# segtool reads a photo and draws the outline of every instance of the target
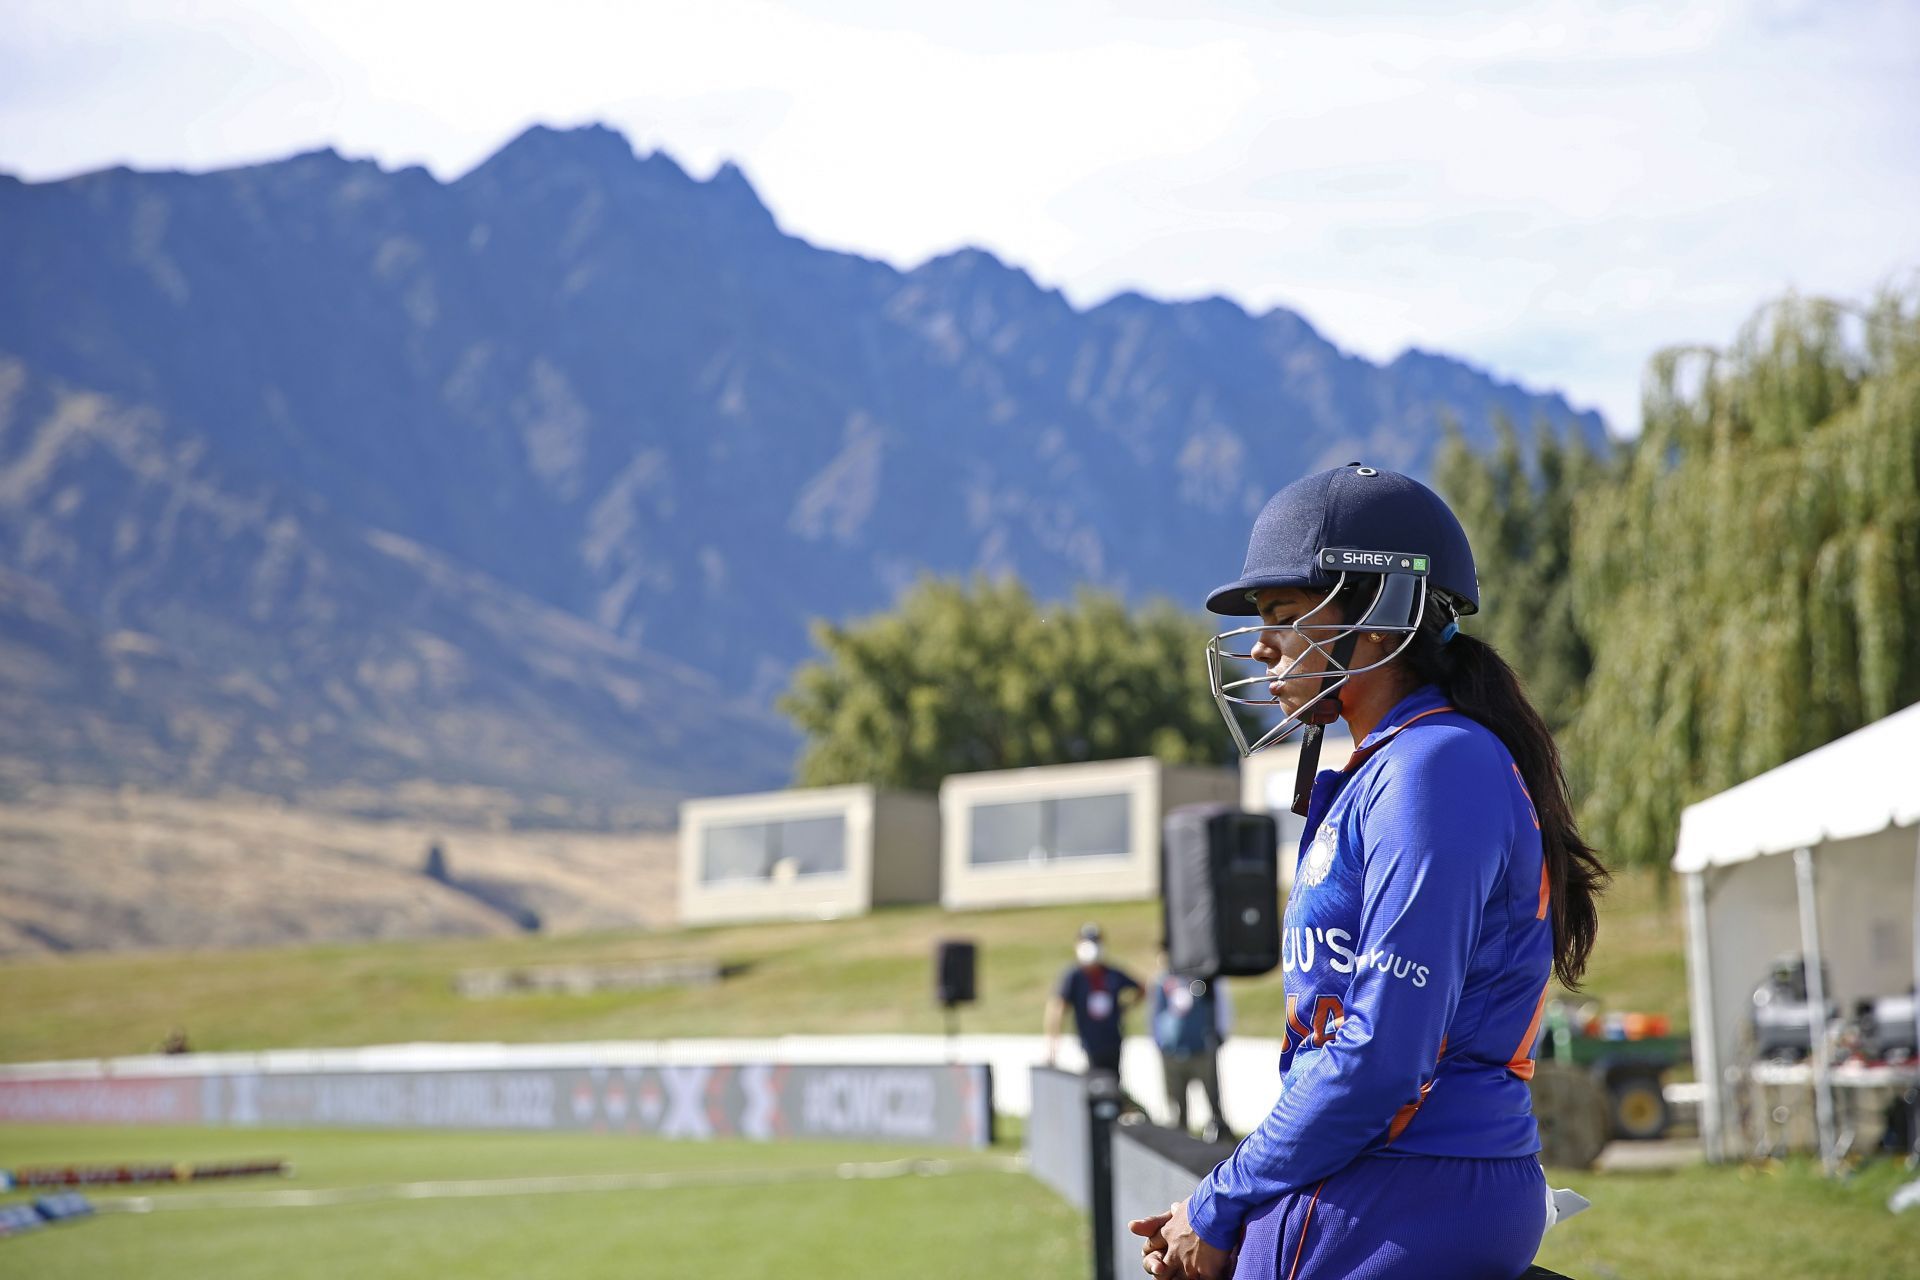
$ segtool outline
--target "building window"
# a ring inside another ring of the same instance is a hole
[[[969,860],[974,865],[1048,862],[1086,857],[1123,856],[1131,852],[1131,797],[1125,793],[1057,798],[979,805],[972,808]]]
[[[783,881],[804,876],[842,873],[845,868],[845,818],[839,814],[824,817],[707,825],[705,829],[701,876],[704,883],[735,881]]]

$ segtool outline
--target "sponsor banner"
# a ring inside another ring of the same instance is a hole
[[[190,1125],[202,1122],[200,1081],[190,1078],[117,1077],[100,1079],[0,1080],[0,1123],[44,1123]]]
[[[990,1069],[982,1065],[669,1064],[621,1067],[219,1074],[195,1078],[129,1078],[83,1081],[0,1080],[0,1120],[108,1124],[168,1123],[242,1127],[569,1130],[628,1133],[669,1138],[839,1139],[980,1147],[991,1141]]]

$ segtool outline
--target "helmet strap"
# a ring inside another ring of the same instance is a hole
[[[1298,759],[1292,811],[1299,816],[1307,817],[1314,782],[1317,777],[1320,753],[1325,727],[1340,717],[1343,707],[1337,691],[1322,698],[1308,711],[1308,719]],[[1331,654],[1334,666],[1344,672],[1350,665],[1358,637],[1357,631],[1349,630],[1335,641]]]
[[[1313,783],[1317,775],[1324,725],[1310,722],[1305,729],[1298,759],[1292,811],[1298,816],[1305,817],[1308,811]]]

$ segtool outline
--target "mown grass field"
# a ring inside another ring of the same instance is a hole
[[[293,1179],[157,1188],[156,1200],[281,1190],[357,1189],[349,1203],[290,1207],[249,1200],[114,1215],[0,1243],[0,1275],[318,1276],[743,1276],[1082,1277],[1088,1268],[1085,1221],[1028,1175],[949,1151],[832,1144],[692,1144],[587,1135],[325,1133],[0,1127],[0,1165],[93,1160],[210,1160],[282,1155],[296,1164]],[[204,1050],[442,1040],[554,1040],[940,1030],[928,990],[935,938],[967,935],[982,942],[982,1002],[963,1016],[967,1030],[1030,1031],[1080,921],[1100,918],[1122,963],[1146,968],[1159,923],[1153,903],[957,914],[895,909],[862,920],[691,930],[307,947],[239,952],[108,953],[16,961],[0,969],[0,1058],[17,1060],[141,1053],[178,1025]],[[1696,1166],[1669,1172],[1553,1175],[1594,1199],[1596,1209],[1551,1234],[1541,1261],[1581,1280],[1920,1277],[1920,1213],[1895,1218],[1883,1206],[1905,1173],[1885,1163],[1833,1184],[1801,1164],[1770,1172]],[[1685,1013],[1678,904],[1663,902],[1651,877],[1627,875],[1611,895],[1588,991],[1607,1006]],[[608,963],[707,957],[746,967],[719,987],[589,996],[534,995],[470,1001],[452,988],[462,969]],[[396,1194],[402,1183],[619,1175],[622,1186],[491,1196]],[[1267,1035],[1280,1021],[1282,986],[1272,977],[1238,984],[1242,1032]],[[940,1176],[847,1177],[843,1166],[920,1159],[952,1161]]]
[[[981,1000],[961,1015],[964,1031],[1037,1032],[1043,1000],[1068,958],[1076,927],[1091,917],[1106,925],[1116,961],[1145,978],[1159,931],[1157,903],[1134,903],[960,913],[927,908],[885,910],[861,919],[685,930],[327,945],[237,951],[117,952],[26,958],[0,965],[0,1062],[111,1056],[151,1051],[176,1026],[201,1050],[353,1045],[415,1041],[530,1041],[940,1031],[944,1026],[931,998],[931,949],[941,936],[971,937],[981,942]],[[1587,990],[1608,1007],[1666,1012],[1685,1025],[1685,977],[1678,901],[1662,902],[1652,876],[1632,873],[1615,882]],[[716,959],[745,969],[719,986],[587,995],[521,995],[476,1001],[457,994],[453,983],[462,970],[521,966],[622,964],[666,959]],[[1234,986],[1240,1029],[1244,1035],[1276,1035],[1283,1019],[1283,992],[1278,973]]]
[[[145,1195],[157,1203],[148,1213],[116,1212],[0,1243],[0,1275],[46,1277],[272,1277],[276,1279],[565,1276],[573,1280],[661,1275],[808,1280],[848,1277],[1082,1279],[1090,1266],[1085,1219],[1031,1177],[1006,1167],[1004,1156],[867,1145],[692,1143],[587,1135],[404,1134],[0,1127],[0,1165],[92,1161],[202,1161],[279,1156],[294,1162],[294,1176],[90,1192],[107,1206]],[[1596,1207],[1550,1233],[1540,1261],[1579,1280],[1743,1280],[1772,1275],[1804,1280],[1875,1280],[1920,1275],[1920,1214],[1890,1215],[1885,1199],[1907,1174],[1884,1162],[1835,1184],[1801,1163],[1769,1172],[1700,1166],[1655,1173],[1553,1172],[1551,1181],[1580,1189]],[[607,1189],[502,1187],[498,1181],[606,1177],[652,1178],[653,1185]],[[353,1193],[346,1203],[273,1207],[264,1199],[288,1191]],[[884,1176],[905,1160],[949,1161],[949,1171]]]
[[[144,1195],[155,1203],[149,1212],[111,1212],[0,1242],[0,1275],[43,1278],[136,1276],[151,1280],[269,1277],[273,1280],[412,1280],[417,1278],[623,1280],[635,1277],[885,1277],[972,1280],[984,1275],[1080,1280],[1087,1272],[1085,1229],[1077,1212],[1031,1177],[1005,1168],[1005,1153],[988,1159],[949,1150],[834,1144],[689,1143],[588,1135],[404,1134],[0,1127],[0,1164],[288,1158],[296,1170],[291,1178],[247,1179],[87,1193],[108,1211]],[[656,1185],[609,1189],[534,1189],[516,1181],[590,1176],[651,1176]],[[272,1207],[276,1193],[364,1188],[367,1198],[302,1207]],[[906,1160],[951,1161],[951,1171],[882,1176]],[[465,1194],[423,1184],[457,1181]]]
[[[1538,1258],[1543,1265],[1580,1280],[1913,1280],[1920,1275],[1920,1213],[1890,1214],[1885,1205],[1893,1190],[1913,1176],[1895,1162],[1881,1161],[1842,1181],[1826,1181],[1815,1164],[1799,1161],[1770,1170],[1700,1164],[1669,1171],[1599,1174],[1587,1171],[1548,1171],[1549,1185],[1573,1187],[1594,1202],[1592,1209],[1551,1230]]]

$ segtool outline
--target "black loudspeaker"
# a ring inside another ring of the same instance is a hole
[[[1172,972],[1192,977],[1249,976],[1271,972],[1281,961],[1276,820],[1271,815],[1246,813],[1223,805],[1196,805],[1175,809],[1166,816],[1162,845],[1163,925]]]
[[[976,996],[976,944],[970,940],[943,940],[936,943],[935,958],[936,999],[942,1006],[950,1008],[959,1004],[975,1002]]]

